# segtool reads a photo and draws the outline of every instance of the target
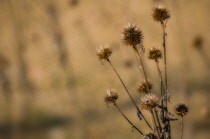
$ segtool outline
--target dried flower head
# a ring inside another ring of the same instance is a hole
[[[139,102],[140,108],[143,109],[147,110],[151,110],[157,106],[159,101],[159,98],[153,94],[147,94],[141,98]]]
[[[185,115],[188,113],[188,107],[184,104],[178,104],[175,108],[176,114],[183,117]]]
[[[147,84],[147,82],[146,81],[142,81],[142,82],[138,84],[137,89],[138,92],[141,93],[146,93],[144,94],[148,93]],[[150,91],[152,89],[152,85],[150,81],[148,81],[148,87]]]
[[[197,49],[202,49],[203,45],[203,38],[200,36],[199,36],[195,37],[195,39],[193,41],[193,46]]]
[[[112,53],[112,51],[110,47],[108,46],[110,45],[104,45],[106,46],[101,46],[99,50],[97,50],[97,55],[99,59],[100,60],[104,60],[102,59],[107,60],[108,60]]]
[[[144,135],[143,139],[158,139],[158,136],[156,134],[149,132],[148,134]]]
[[[154,47],[150,49],[149,52],[148,58],[151,59],[155,60],[156,61],[161,58],[162,58],[162,54],[160,49],[156,47]]]
[[[107,95],[105,97],[105,99],[104,99],[107,104],[111,103],[115,103],[118,98],[118,95],[116,91],[112,89],[108,89],[110,90],[107,90]]]
[[[154,7],[153,10],[152,16],[155,21],[163,23],[165,21],[170,18],[169,10],[165,7],[163,6],[157,6],[159,7]]]
[[[135,46],[141,44],[142,44],[143,39],[143,35],[142,31],[134,24],[130,23],[124,27],[123,34],[123,41],[125,44],[125,45],[134,47]]]

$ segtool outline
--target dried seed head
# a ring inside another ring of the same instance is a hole
[[[104,45],[106,46],[101,46],[99,50],[97,50],[97,55],[99,59],[100,60],[104,60],[102,59],[107,60],[108,60],[112,53],[112,51],[110,47],[108,46],[110,45]]]
[[[165,21],[170,18],[169,10],[165,7],[163,6],[157,6],[159,7],[154,7],[153,10],[152,16],[155,21],[163,23]]]
[[[138,84],[137,89],[137,90],[139,93],[143,93],[147,94],[148,92],[147,86],[147,82],[146,81],[142,81],[142,82]],[[148,87],[150,91],[152,89],[152,85],[150,81],[148,81]]]
[[[142,44],[143,39],[143,35],[142,31],[134,24],[130,23],[124,27],[123,34],[123,41],[125,44],[125,45],[134,47],[135,46],[141,44]]]
[[[148,58],[151,59],[155,60],[156,61],[161,58],[162,58],[162,54],[160,49],[156,47],[154,47],[150,49],[149,52]]]
[[[107,90],[107,95],[105,97],[105,99],[104,99],[107,104],[111,103],[115,103],[118,98],[118,95],[116,91],[112,89],[108,89],[110,90]]]
[[[203,45],[203,38],[200,36],[199,36],[195,37],[195,39],[193,41],[193,46],[197,49],[202,49]]]
[[[158,136],[156,134],[152,133],[149,132],[148,134],[144,135],[143,139],[158,139]]]
[[[184,116],[188,113],[188,107],[184,104],[178,104],[175,108],[176,114],[183,117]]]
[[[159,101],[159,98],[153,94],[147,94],[141,98],[139,102],[140,108],[143,109],[147,110],[151,110],[157,106]]]

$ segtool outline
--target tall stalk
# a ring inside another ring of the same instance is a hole
[[[166,24],[165,26],[164,22],[161,22],[162,27],[163,31],[163,40],[164,56],[164,60],[165,76],[165,89],[166,87],[165,92],[165,101],[166,113],[165,111],[166,124],[168,128],[167,130],[169,131],[166,131],[169,139],[171,138],[171,134],[170,121],[168,119],[168,112],[167,114],[168,108],[168,104],[167,104],[169,97],[170,99],[170,94],[168,93],[168,89],[167,74],[167,56],[166,49],[167,51],[166,46],[166,33],[165,28]]]

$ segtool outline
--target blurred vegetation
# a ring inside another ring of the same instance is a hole
[[[139,122],[135,115],[135,110],[130,102],[124,92],[123,88],[108,65],[102,67],[100,62],[96,56],[96,49],[101,45],[108,43],[112,46],[114,52],[112,60],[137,102],[139,95],[136,90],[137,83],[142,80],[143,76],[138,72],[138,65],[136,60],[130,49],[123,46],[121,38],[122,28],[129,22],[136,22],[144,32],[145,40],[146,56],[148,49],[154,46],[161,47],[161,27],[151,19],[151,11],[153,7],[159,4],[164,4],[170,9],[171,19],[167,25],[167,31],[169,87],[172,97],[171,103],[174,105],[179,102],[184,102],[189,105],[190,111],[186,118],[186,138],[201,139],[208,139],[210,126],[209,116],[210,116],[209,94],[210,88],[210,76],[209,67],[206,63],[210,60],[209,54],[210,34],[210,21],[209,17],[210,9],[210,0],[147,0],[116,0],[112,1],[96,0],[0,0],[0,97],[0,138],[11,139],[87,139],[115,139],[129,138],[136,139],[139,137],[137,132],[132,133],[130,127],[117,111],[111,107],[108,110],[103,100],[106,88],[115,88],[120,92],[120,104],[125,112],[133,121]],[[155,68],[155,63],[144,58],[150,79],[154,83],[159,81],[158,74]],[[193,41],[196,36],[201,36],[204,40],[202,53],[193,47]],[[172,123],[173,134],[174,138],[179,138],[179,122]],[[138,126],[141,130],[146,131],[144,123],[140,122]],[[155,90],[158,90],[158,86],[154,86]],[[174,108],[169,108],[173,112]]]

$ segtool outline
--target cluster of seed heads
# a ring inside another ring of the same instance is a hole
[[[153,86],[150,81],[147,80],[145,72],[145,80],[138,84],[137,89],[138,92],[144,94],[144,96],[139,99],[138,103],[138,107],[133,100],[129,92],[117,71],[116,70],[113,66],[109,58],[111,56],[112,52],[111,47],[110,49],[109,45],[104,45],[106,46],[101,46],[97,53],[99,60],[103,60],[108,61],[111,66],[115,72],[132,101],[135,105],[141,117],[142,116],[143,116],[141,112],[140,113],[140,109],[150,111],[153,115],[154,118],[154,112],[157,110],[153,108],[156,108],[159,104],[160,100],[161,100],[162,106],[164,106],[162,96],[161,99],[159,99],[156,95],[150,92]],[[127,46],[129,46],[133,47],[141,64],[143,63],[140,59],[140,55],[138,53],[138,48],[143,49],[143,32],[135,25],[137,24],[130,23],[124,27],[123,32],[123,43]],[[139,132],[142,136],[145,139],[156,139],[160,138],[160,135],[156,135],[157,132],[161,132],[161,130],[153,133],[149,132],[148,134],[144,134],[135,126],[132,123],[124,114],[117,105],[116,102],[119,98],[118,94],[115,90],[111,89],[109,89],[104,99],[104,100],[107,105],[110,104],[114,104],[126,120],[130,123],[132,127],[139,131]],[[164,7],[159,6],[153,8],[152,16],[154,20],[161,23],[162,25],[167,23],[164,21],[167,21],[170,17],[169,11],[168,9]],[[148,58],[156,61],[158,66],[158,60],[162,58],[162,54],[161,50],[157,47],[154,47],[149,50]],[[175,107],[176,114],[182,117],[185,116],[188,112],[188,107],[184,104],[180,104]],[[202,44],[202,40],[198,37],[194,42],[194,46],[197,48],[201,48]],[[143,117],[149,127],[151,128],[148,123],[147,120]],[[157,117],[152,119],[158,119],[158,115],[155,116]],[[167,104],[166,105],[166,111],[168,111],[167,108]],[[165,86],[162,86],[161,84],[161,88]],[[162,108],[163,112],[164,108]],[[168,127],[170,124],[169,122]],[[167,115],[166,118],[168,118]]]

